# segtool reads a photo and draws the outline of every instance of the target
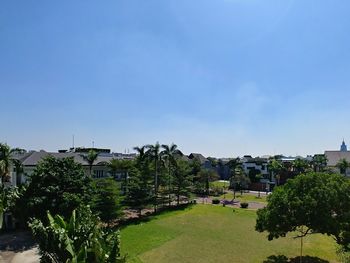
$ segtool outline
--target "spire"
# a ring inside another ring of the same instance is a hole
[[[345,142],[343,137],[343,141],[341,145],[340,150],[342,152],[347,152],[347,144],[346,146]]]

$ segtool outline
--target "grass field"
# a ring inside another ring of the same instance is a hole
[[[252,263],[257,262],[262,263],[270,256],[284,255],[291,258],[299,256],[300,241],[291,237],[282,238],[271,241],[266,240],[266,233],[257,233],[254,229],[256,215],[255,211],[240,209],[234,209],[220,206],[204,205],[197,205],[182,211],[169,212],[158,216],[147,222],[135,225],[130,225],[121,230],[122,240],[122,253],[128,252],[128,262],[160,263],[185,262],[241,262]],[[304,255],[318,257],[327,261],[316,261],[319,262],[336,262],[335,244],[331,238],[317,234],[304,238]],[[270,263],[282,261],[265,261]]]
[[[260,198],[253,194],[245,193],[242,196],[239,191],[237,193],[236,191],[236,196],[235,200],[239,200],[241,202],[254,202],[267,203],[266,198],[267,196],[263,194],[262,193]],[[218,198],[223,199],[224,199],[224,196],[226,200],[232,200],[233,198],[233,194],[231,190],[230,192],[226,193],[226,195],[222,195]]]

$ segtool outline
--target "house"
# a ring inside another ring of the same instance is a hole
[[[10,184],[14,186],[25,183],[29,175],[31,175],[34,171],[39,162],[44,158],[48,156],[52,156],[56,158],[65,158],[70,157],[74,158],[75,162],[79,163],[82,165],[84,172],[86,176],[90,176],[90,167],[88,163],[83,156],[87,154],[87,151],[65,151],[61,150],[58,152],[47,152],[42,150],[40,151],[31,151],[23,154],[17,155],[13,157],[21,161],[23,167],[23,171],[21,173],[17,173],[14,167],[11,168],[11,177]],[[92,178],[102,178],[112,176],[107,165],[112,159],[132,159],[136,156],[132,154],[126,154],[112,153],[105,151],[99,152],[97,148],[95,152],[98,152],[98,156],[96,160],[92,166],[91,173]],[[117,173],[115,176],[117,180],[122,180],[122,173]]]

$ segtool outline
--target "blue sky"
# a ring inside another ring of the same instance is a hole
[[[343,137],[350,143],[349,101],[350,59],[350,19],[348,13],[350,1],[236,0],[176,0],[46,1],[42,0],[8,1],[0,1],[0,67],[1,115],[0,140],[12,145],[32,149],[54,150],[71,147],[73,133],[77,146],[90,146],[93,140],[98,147],[108,147],[120,152],[135,146],[156,142],[177,144],[185,153],[200,152],[207,156],[226,157],[271,154],[302,155],[320,153],[327,149],[338,149]]]

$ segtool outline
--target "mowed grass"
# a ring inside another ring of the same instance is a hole
[[[258,196],[253,194],[245,193],[242,196],[238,190],[236,193],[235,200],[239,200],[241,202],[254,202],[267,203],[267,199],[266,201],[267,196],[265,194],[261,194],[261,195],[259,198]],[[232,190],[224,195],[220,195],[220,199],[232,200],[234,196]]]
[[[300,256],[300,240],[288,237],[270,241],[266,240],[266,233],[259,233],[254,230],[256,215],[255,211],[240,209],[234,209],[220,206],[206,205],[197,205],[182,211],[169,212],[158,216],[148,222],[129,226],[121,230],[122,253],[128,253],[128,262],[160,263],[185,262],[245,262],[249,263],[256,262],[262,263],[269,256],[285,255],[290,258]],[[312,256],[333,262],[338,262],[335,252],[335,243],[331,238],[317,234],[304,238],[304,255]]]

